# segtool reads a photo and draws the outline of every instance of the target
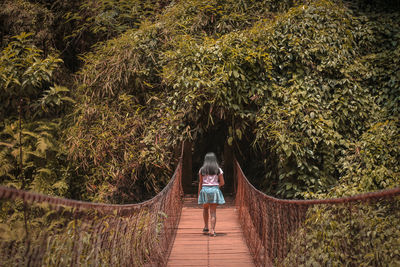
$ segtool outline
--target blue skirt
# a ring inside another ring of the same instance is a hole
[[[225,204],[225,201],[222,193],[218,186],[203,186],[200,192],[198,200],[198,204],[214,203],[215,204]]]

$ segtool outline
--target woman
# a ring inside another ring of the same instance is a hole
[[[206,153],[203,165],[199,171],[198,204],[203,204],[203,213],[204,225],[203,232],[208,232],[210,236],[216,236],[215,230],[216,220],[216,208],[218,204],[224,204],[225,202],[223,195],[220,189],[224,184],[223,172],[217,163],[217,159],[214,153]],[[210,232],[208,226],[209,213],[210,211],[211,223],[211,227]]]

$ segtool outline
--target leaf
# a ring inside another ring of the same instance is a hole
[[[47,139],[43,137],[39,137],[37,140],[36,144],[36,148],[40,153],[44,153],[48,150],[49,146],[48,140]]]
[[[39,173],[42,173],[46,174],[50,176],[52,174],[52,170],[51,170],[47,168],[40,168],[37,170]]]
[[[233,137],[229,137],[227,141],[229,146],[232,146],[233,142]]]
[[[236,134],[239,140],[243,139],[242,138],[242,133],[240,129],[236,129]]]

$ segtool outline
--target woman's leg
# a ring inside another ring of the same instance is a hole
[[[208,230],[209,214],[209,204],[207,203],[208,204],[203,204],[203,214],[204,224],[204,228],[207,228]]]
[[[212,236],[215,232],[216,218],[216,212],[217,204],[210,204],[210,210],[211,222],[211,226],[210,233]]]

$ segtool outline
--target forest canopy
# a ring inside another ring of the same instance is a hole
[[[347,195],[393,187],[399,183],[400,44],[400,17],[397,1],[230,1],[165,1],[111,0],[91,1],[4,0],[0,10],[2,52],[0,65],[1,101],[0,179],[2,184],[73,198],[116,203],[137,202],[148,198],[161,190],[171,175],[178,156],[176,152],[182,141],[203,142],[210,130],[218,126],[222,141],[231,146],[254,184],[267,194],[285,198],[300,198]]]

